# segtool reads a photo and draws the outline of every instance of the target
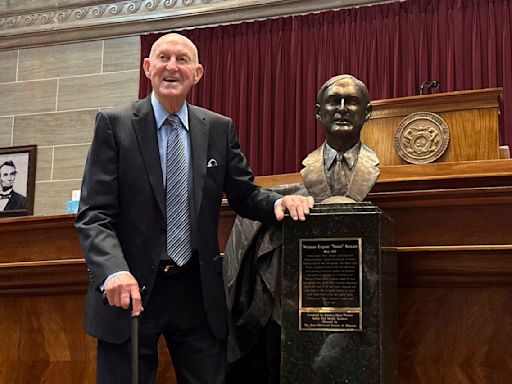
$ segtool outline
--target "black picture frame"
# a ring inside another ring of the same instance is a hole
[[[33,216],[34,206],[36,171],[37,145],[23,146],[0,148],[0,218],[20,216]]]

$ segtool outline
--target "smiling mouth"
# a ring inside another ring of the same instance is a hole
[[[169,83],[178,83],[179,81],[178,79],[170,78],[164,78],[164,82]]]

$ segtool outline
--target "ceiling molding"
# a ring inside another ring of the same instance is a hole
[[[328,10],[384,2],[380,0],[208,0],[161,0],[101,1],[86,2],[79,0],[64,0],[58,4],[65,4],[54,8],[42,7],[25,7],[25,11],[17,9],[0,8],[0,50],[55,44],[139,34],[157,31],[164,31],[233,23],[260,19]]]

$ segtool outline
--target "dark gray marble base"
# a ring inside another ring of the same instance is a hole
[[[392,232],[392,223],[380,209],[368,203],[353,204],[317,205],[305,222],[294,222],[288,216],[283,223],[283,258],[282,305],[283,309],[281,383],[286,384],[342,384],[392,384],[396,382],[395,338],[396,334],[396,255],[384,248],[390,244]],[[361,328],[341,331],[342,325],[337,329],[327,331],[311,330],[299,330],[299,277],[301,253],[299,243],[305,239],[327,239],[361,239],[361,301]]]

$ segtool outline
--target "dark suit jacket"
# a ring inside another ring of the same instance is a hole
[[[13,191],[9,200],[7,204],[4,209],[4,211],[21,210],[27,209],[27,204],[26,197],[20,194]]]
[[[93,336],[109,342],[118,343],[126,341],[130,334],[129,311],[104,305],[99,286],[109,274],[121,270],[129,270],[146,290],[143,306],[151,294],[159,261],[166,252],[165,239],[166,235],[165,200],[154,115],[149,97],[131,104],[98,113],[93,141],[89,153],[84,174],[79,211],[76,222],[91,279],[85,305],[85,330]],[[280,195],[260,189],[252,183],[253,176],[240,149],[231,119],[189,104],[189,121],[193,175],[193,195],[196,217],[192,218],[196,223],[198,244],[200,272],[205,308],[210,326],[217,338],[225,338],[227,334],[225,297],[222,276],[222,261],[219,255],[217,236],[218,219],[223,191],[232,207],[239,215],[263,222],[274,222],[273,204]],[[217,161],[217,167],[206,167],[210,158]]]

